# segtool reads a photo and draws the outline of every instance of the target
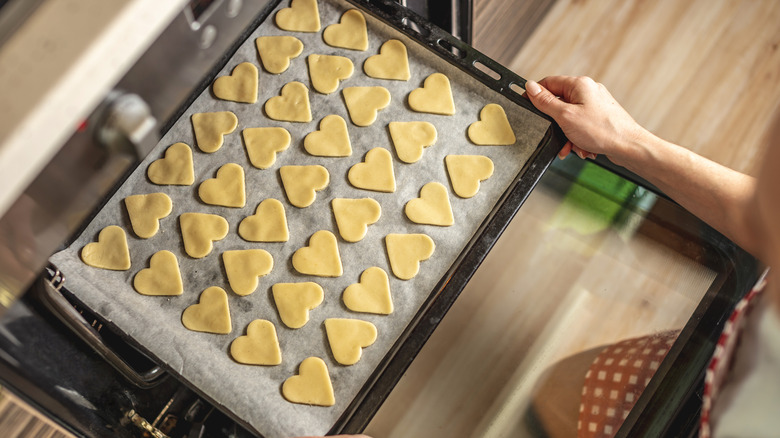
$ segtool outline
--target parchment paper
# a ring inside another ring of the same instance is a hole
[[[68,248],[50,258],[67,277],[66,287],[87,305],[145,347],[164,366],[260,434],[269,438],[324,434],[332,427],[428,296],[521,169],[548,128],[548,122],[499,95],[414,42],[365,13],[369,30],[369,50],[360,52],[326,46],[319,33],[293,33],[280,30],[273,22],[274,13],[247,39],[219,74],[228,75],[237,64],[248,60],[259,67],[259,98],[255,105],[216,100],[209,89],[202,93],[90,224],[82,235]],[[281,395],[281,382],[298,372],[299,363],[308,356],[319,356],[327,362],[336,396],[334,407],[317,407],[288,403]],[[358,318],[375,323],[380,336],[356,365],[346,367],[335,363],[328,345],[322,321],[334,317]],[[244,334],[248,323],[260,317],[276,324],[284,363],[273,367],[252,366],[235,363],[228,354],[231,341]],[[269,288],[277,282],[316,281],[326,291],[323,304],[311,312],[311,319],[302,329],[290,330],[280,322]],[[347,311],[341,300],[342,291],[372,265],[388,271],[395,312],[387,317]],[[241,297],[232,292],[227,282],[220,255],[224,250],[262,248],[272,254],[275,266],[252,295]],[[294,251],[308,244],[309,237],[319,229],[332,230],[337,237],[345,274],[335,279],[299,275],[289,262]],[[201,292],[209,286],[219,286],[228,291],[233,331],[227,336],[188,331],[179,321],[184,308],[196,303]],[[435,252],[413,280],[401,281],[392,275],[383,240],[388,233],[426,233],[437,243]],[[185,286],[182,297],[150,297],[137,294],[132,287],[133,276],[148,265],[151,255],[164,248],[177,254]],[[223,215],[229,222],[230,232],[205,259],[192,259],[184,253],[177,217],[186,212],[203,212]],[[81,247],[95,240],[101,229],[114,223],[127,231],[132,263],[130,271],[118,272],[87,267],[79,258]],[[240,220],[254,213],[258,203],[272,196],[285,205],[291,238],[285,243],[252,243],[242,240],[236,233]],[[336,197],[376,199],[382,206],[382,216],[359,243],[347,243],[339,237],[329,201]],[[301,209],[288,204],[277,169],[285,164],[321,164],[329,170],[331,182],[310,207]],[[472,199],[461,199],[452,193],[443,159],[447,154],[483,154],[494,160],[495,173]],[[217,169],[228,161],[240,164],[246,173],[247,201],[245,208],[228,208],[206,205],[196,196],[199,183],[214,176]],[[410,223],[402,211],[406,202],[418,196],[421,186],[435,180],[448,187],[456,224],[448,228]],[[398,189],[395,193],[380,193],[352,188],[346,177],[349,167],[363,160],[366,152],[375,146],[391,150]],[[149,240],[139,239],[132,232],[123,201],[128,195],[165,192],[173,199],[173,214],[161,220],[161,231]],[[150,162],[161,157],[168,145],[183,141],[193,148],[196,183],[191,186],[158,186],[149,182],[145,173]],[[304,136],[318,128],[320,120],[328,114],[340,114],[347,122],[354,154],[343,159],[308,156],[302,145]],[[249,163],[240,133],[245,127],[283,126],[293,135],[291,147],[277,156],[277,161],[270,169],[258,170]],[[389,121],[429,121],[437,127],[438,139],[416,164],[405,164],[397,159],[387,128]],[[406,96],[433,72],[444,72],[451,81],[457,114],[449,117],[409,111]],[[264,117],[263,104],[293,79],[309,86],[313,118],[311,123],[277,122]],[[518,139],[514,146],[473,146],[465,132],[487,103],[498,103],[505,109]],[[345,87],[382,85],[391,92],[392,102],[369,128],[352,125],[340,91]],[[371,79],[362,72],[363,60],[377,53],[382,43],[391,38],[400,39],[408,48],[412,77],[408,82]],[[229,110],[238,115],[239,125],[219,151],[206,155],[196,147],[190,119],[192,113]],[[345,56],[353,61],[356,73],[329,96],[312,91],[305,58],[312,53]],[[263,71],[255,46],[255,38],[264,35],[293,35],[304,41],[304,51],[284,74],[273,75]],[[342,1],[319,1],[322,28],[339,21],[341,14],[352,6]]]

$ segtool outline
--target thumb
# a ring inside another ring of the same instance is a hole
[[[528,80],[525,87],[527,95],[536,108],[556,119],[563,111],[567,104],[559,99],[548,90],[535,81]]]

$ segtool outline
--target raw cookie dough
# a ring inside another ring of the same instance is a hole
[[[478,145],[511,145],[515,143],[516,139],[515,135],[504,110],[500,105],[494,104],[487,104],[480,112],[480,120],[471,124],[468,129],[468,136],[471,141]]]
[[[292,376],[285,380],[282,386],[282,394],[288,402],[310,405],[315,405],[329,407],[335,404],[334,392],[328,371],[327,366],[323,360],[317,357],[309,357],[301,362],[298,375]]]
[[[194,166],[193,162],[192,151],[187,144],[179,142],[174,144],[167,148],[163,158],[156,160],[149,165],[147,171],[147,176],[152,183],[159,185],[191,185],[194,181]]]
[[[455,107],[449,80],[444,74],[438,73],[434,73],[427,77],[424,82],[423,87],[411,91],[408,97],[408,103],[413,111],[445,115],[451,115],[455,114]]]
[[[309,321],[309,312],[321,304],[324,298],[324,294],[323,290],[317,283],[309,282],[301,283],[277,283],[272,286],[272,291],[274,299],[281,320],[288,328],[297,329],[302,327]]]
[[[133,231],[140,238],[150,238],[158,232],[159,228],[159,220],[168,216],[172,210],[172,202],[169,196],[163,193],[152,193],[144,195],[132,195],[125,198],[125,204]]]
[[[362,355],[362,349],[371,345],[376,341],[377,335],[377,328],[371,323],[363,320],[353,319],[329,318],[324,323],[331,351],[335,360],[339,363],[346,366],[353,365],[359,361]]]
[[[232,290],[238,295],[243,296],[249,295],[255,291],[259,282],[259,278],[268,274],[273,269],[273,258],[267,251],[260,249],[249,249],[245,250],[233,250],[223,252],[222,257],[224,266],[228,281]]]
[[[389,92],[386,88],[377,86],[371,87],[347,87],[342,90],[344,98],[351,120],[355,125],[363,127],[371,125],[376,120],[378,111],[385,108],[390,104],[391,96]]]
[[[265,169],[271,166],[275,163],[277,153],[281,152],[287,149],[291,142],[291,137],[289,133],[286,129],[279,127],[263,127],[259,128],[248,128],[243,130],[242,134],[249,159],[253,166],[260,169]]]
[[[392,162],[392,157],[389,151],[380,147],[372,148],[366,155],[364,162],[353,165],[348,172],[348,180],[355,187],[368,190],[391,193],[395,191],[396,187]]]
[[[214,214],[196,213],[184,213],[179,217],[183,243],[185,251],[190,257],[197,258],[202,258],[209,254],[213,247],[213,241],[217,241],[226,237],[228,232],[228,222],[222,217]]]
[[[381,47],[378,55],[374,55],[368,58],[364,63],[363,68],[366,75],[372,78],[407,81],[411,78],[406,47],[400,40],[391,39],[384,43]]]
[[[329,115],[321,120],[318,131],[310,132],[304,139],[304,149],[310,154],[315,156],[336,157],[343,157],[350,156],[352,152],[351,144],[345,120],[340,115]]]
[[[361,12],[355,9],[350,9],[342,15],[339,23],[327,26],[323,33],[323,39],[326,44],[335,47],[364,51],[368,49],[368,38],[365,18]]]
[[[429,122],[417,121],[411,122],[390,122],[388,127],[398,158],[402,161],[408,163],[413,163],[419,160],[423,154],[423,149],[432,145],[436,142],[437,136],[437,132],[435,126]]]
[[[161,250],[152,255],[149,267],[138,272],[134,278],[133,286],[137,292],[143,295],[158,296],[166,296],[181,295],[183,292],[183,285],[177,258],[172,252],[165,250]]]
[[[479,155],[449,155],[445,157],[446,167],[453,190],[459,197],[466,198],[470,198],[477,194],[480,187],[480,182],[486,180],[492,176],[494,169],[493,161],[487,157]]]
[[[246,200],[244,176],[243,168],[239,165],[234,163],[227,163],[219,168],[216,174],[216,178],[212,178],[202,182],[199,187],[198,192],[202,202],[213,205],[238,208],[244,207]]]
[[[244,62],[237,65],[229,76],[224,76],[217,78],[214,82],[212,89],[215,97],[224,100],[233,101],[243,103],[254,103],[257,101],[258,87],[258,69],[251,62]]]
[[[247,328],[247,334],[237,338],[230,344],[230,353],[234,360],[242,364],[255,365],[280,365],[282,360],[280,348],[275,327],[270,321],[260,319],[256,319],[249,324]]]
[[[294,81],[283,86],[279,96],[272,97],[267,100],[264,107],[268,117],[275,120],[294,122],[310,122],[312,119],[307,87],[300,82]]]
[[[317,91],[323,94],[329,94],[337,90],[340,82],[352,76],[354,68],[351,60],[341,56],[310,54],[307,59],[312,87]]]
[[[355,312],[360,312],[387,315],[391,314],[394,308],[390,291],[389,281],[387,273],[382,269],[378,267],[372,267],[367,269],[361,274],[360,281],[347,287],[344,291],[342,297],[344,303],[347,308]]]
[[[284,30],[302,32],[318,32],[321,27],[318,9],[317,0],[291,0],[290,7],[279,10],[275,17],[275,21],[278,27]]]
[[[227,293],[222,289],[218,287],[209,287],[202,292],[200,296],[199,303],[191,305],[184,310],[181,320],[184,326],[189,330],[219,334],[227,334],[231,332],[232,328]]]
[[[388,256],[392,270],[395,276],[403,280],[408,280],[416,276],[419,271],[419,262],[426,260],[431,257],[435,249],[434,241],[428,236],[424,234],[388,234],[385,239]]]
[[[196,142],[200,150],[206,153],[212,153],[217,151],[223,144],[225,135],[232,133],[238,125],[238,119],[234,113],[227,111],[222,112],[196,113],[191,116]]]
[[[248,241],[257,242],[286,242],[289,238],[289,234],[284,207],[282,203],[275,199],[269,198],[258,204],[255,214],[247,217],[240,222],[238,230],[239,236]]]
[[[292,255],[292,264],[296,271],[302,274],[327,277],[337,277],[342,275],[343,271],[336,238],[330,231],[325,230],[321,230],[314,233],[309,240],[309,245],[299,249]]]
[[[424,185],[420,191],[420,197],[411,200],[406,204],[405,209],[406,216],[413,222],[421,224],[444,226],[450,226],[454,224],[454,218],[446,187],[438,182],[431,182]]]
[[[335,198],[330,202],[340,235],[346,242],[357,242],[363,239],[366,235],[368,226],[377,222],[381,215],[381,207],[379,203],[373,199],[369,198],[355,199]]]
[[[273,74],[280,74],[288,69],[292,59],[297,57],[302,53],[304,46],[302,42],[297,38],[292,36],[264,36],[258,37],[255,41],[256,47],[263,66],[266,71]]]
[[[313,203],[316,197],[316,191],[323,190],[329,183],[329,173],[325,167],[318,165],[305,165],[301,166],[281,166],[280,171],[283,186],[289,202],[296,207],[303,208],[307,207]]]
[[[129,251],[125,233],[123,229],[114,225],[105,227],[101,230],[98,236],[98,241],[90,243],[84,246],[81,251],[81,258],[84,263],[93,267],[110,270],[127,270],[131,267],[131,263]]]

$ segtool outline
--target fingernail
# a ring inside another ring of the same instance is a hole
[[[597,155],[593,153],[589,153],[588,156],[588,158],[592,159],[596,159]]]
[[[526,91],[532,96],[539,94],[542,90],[539,84],[536,82],[532,80],[528,80],[525,87]]]
[[[562,152],[559,152],[558,156],[557,154],[558,159],[563,160],[567,157],[563,155]]]
[[[577,155],[582,159],[584,159],[588,156],[582,151],[576,151]]]

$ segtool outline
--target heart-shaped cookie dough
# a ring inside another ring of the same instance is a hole
[[[229,76],[224,76],[217,78],[214,82],[212,89],[215,97],[224,100],[233,101],[243,103],[254,103],[257,101],[258,89],[258,69],[251,62],[244,62],[237,65]]]
[[[373,199],[369,198],[356,199],[334,198],[331,203],[334,215],[340,235],[345,240],[349,242],[357,242],[361,240],[365,237],[368,225],[376,223],[379,219],[381,215],[381,207],[379,203]]]
[[[429,122],[417,121],[412,122],[390,122],[388,126],[395,149],[399,159],[404,162],[409,163],[413,163],[419,160],[423,154],[423,149],[432,145],[436,142],[437,136],[437,132],[435,126]]]
[[[311,54],[307,58],[312,87],[317,91],[323,94],[329,94],[337,90],[340,82],[352,76],[354,68],[351,60],[345,57],[338,56]]]
[[[290,61],[298,56],[302,53],[304,46],[302,42],[297,38],[292,36],[266,36],[258,37],[255,41],[256,47],[263,66],[266,71],[273,74],[281,74],[289,68]]]
[[[309,245],[299,249],[292,255],[292,264],[295,270],[302,274],[327,277],[337,277],[342,275],[343,271],[342,265],[339,253],[337,239],[330,231],[325,230],[321,230],[314,233],[309,240]]]
[[[236,250],[226,251],[222,253],[222,258],[227,278],[231,288],[237,295],[244,296],[251,294],[256,290],[259,282],[259,278],[268,274],[273,269],[273,259],[270,253],[261,249],[249,249],[245,250]]]
[[[159,229],[159,220],[168,216],[172,210],[172,202],[169,196],[163,193],[152,193],[144,195],[132,195],[125,198],[125,204],[133,231],[139,238],[149,238],[155,235]]]
[[[420,197],[411,200],[406,204],[405,209],[406,216],[413,222],[421,224],[444,226],[450,226],[454,224],[454,218],[446,187],[438,182],[431,182],[424,185],[420,191]]]
[[[355,50],[364,51],[368,49],[368,40],[366,22],[365,18],[361,12],[355,9],[350,9],[342,15],[339,23],[327,26],[323,33],[323,40],[330,46]]]
[[[328,318],[324,323],[330,347],[335,360],[342,365],[353,365],[359,361],[362,355],[362,349],[371,345],[376,341],[377,335],[377,329],[372,323],[356,319]]]
[[[380,147],[372,148],[366,155],[364,162],[353,165],[348,172],[348,180],[355,187],[368,190],[391,193],[395,191],[396,187],[392,162],[392,157],[389,151]]]
[[[351,144],[345,120],[340,115],[329,115],[321,120],[318,131],[311,132],[304,138],[304,149],[310,154],[315,156],[336,157],[341,157],[350,156],[352,152]]]
[[[275,199],[270,198],[261,202],[257,207],[255,214],[244,218],[239,225],[238,233],[244,240],[255,242],[286,242],[289,238],[289,234],[284,207],[282,203]]]
[[[285,192],[290,203],[295,206],[301,208],[307,207],[313,203],[316,197],[316,191],[323,190],[329,183],[329,173],[325,167],[318,165],[305,165],[303,166],[284,166],[280,168],[280,174]]]
[[[185,251],[190,257],[197,258],[202,258],[208,255],[211,251],[213,247],[213,241],[218,241],[225,238],[227,235],[229,227],[228,222],[222,217],[214,214],[196,213],[183,213],[179,218],[182,235],[182,239]]]
[[[424,234],[388,234],[385,239],[386,246],[391,268],[395,276],[403,280],[408,280],[416,276],[419,271],[419,263],[431,257],[435,249],[435,243],[430,237]]]
[[[177,258],[172,252],[165,250],[160,250],[151,257],[149,267],[138,272],[134,278],[133,285],[136,291],[142,295],[159,296],[168,296],[181,295],[183,292],[183,285]]]
[[[243,130],[242,134],[249,159],[253,166],[260,169],[265,169],[271,166],[275,163],[277,153],[281,152],[287,149],[291,142],[291,137],[289,133],[286,129],[279,127],[264,127],[260,128],[248,128]]]
[[[491,159],[485,156],[477,155],[447,155],[445,159],[447,170],[452,187],[455,194],[463,198],[470,198],[477,194],[480,187],[480,182],[486,180],[493,175],[494,165]]]
[[[487,104],[480,112],[480,120],[471,124],[468,129],[468,136],[471,141],[478,145],[511,145],[515,143],[516,139],[515,135],[504,110],[500,105],[494,104]]]
[[[270,321],[260,319],[256,319],[249,324],[247,328],[247,335],[241,336],[235,339],[230,346],[230,353],[234,360],[242,364],[257,365],[280,365],[282,360],[280,348],[275,327]]]
[[[227,293],[222,289],[218,287],[209,287],[202,292],[200,296],[199,303],[191,305],[184,310],[181,320],[184,326],[189,330],[219,334],[227,334],[231,332],[232,326]]]
[[[309,321],[309,312],[321,304],[324,298],[324,293],[322,288],[318,284],[311,282],[304,282],[302,283],[278,283],[272,286],[272,292],[277,309],[281,320],[287,327],[295,329],[303,327]]]
[[[364,62],[363,69],[367,76],[379,79],[383,79],[407,81],[411,78],[409,66],[406,46],[399,40],[392,39],[387,41],[380,47],[379,54],[371,56]]]
[[[238,119],[234,113],[227,111],[222,112],[200,113],[196,113],[192,115],[192,123],[195,135],[196,142],[200,150],[206,153],[212,153],[220,149],[224,141],[224,136],[233,132],[238,125]]]
[[[275,17],[275,21],[278,27],[283,30],[301,32],[318,32],[321,27],[319,14],[317,0],[291,0],[290,7],[279,10]]]
[[[389,281],[387,273],[382,269],[378,267],[372,267],[367,269],[361,274],[360,281],[347,287],[344,291],[342,297],[344,303],[348,309],[357,312],[369,313],[387,315],[392,313],[394,308],[390,291]]]
[[[390,104],[391,96],[389,92],[386,88],[378,86],[371,87],[347,87],[342,90],[345,102],[351,119],[354,124],[362,127],[369,126],[376,120],[378,111],[385,108]]]
[[[275,120],[294,122],[310,122],[312,119],[307,87],[300,82],[294,81],[283,86],[279,96],[272,97],[267,100],[264,107],[268,117]]]
[[[82,249],[80,254],[83,262],[88,265],[93,267],[110,270],[127,270],[131,267],[131,263],[129,251],[125,233],[123,229],[115,225],[111,225],[102,229],[98,235],[98,241],[87,244]]]
[[[444,115],[451,115],[455,114],[455,107],[449,80],[444,74],[438,73],[434,73],[427,77],[423,83],[423,87],[411,91],[408,97],[408,104],[413,111]]]
[[[282,386],[282,394],[287,401],[294,403],[329,407],[335,405],[335,397],[327,366],[323,360],[317,357],[310,357],[303,360],[300,365],[298,375],[292,376],[285,380]]]
[[[198,192],[202,202],[213,205],[238,208],[244,207],[246,199],[245,189],[244,174],[243,168],[239,165],[234,163],[227,163],[220,167],[216,174],[216,178],[212,178],[202,182],[199,187]]]
[[[167,148],[163,158],[156,160],[150,164],[147,170],[147,176],[152,183],[159,185],[191,185],[194,181],[194,166],[193,162],[192,151],[187,144],[179,142],[174,144]]]

